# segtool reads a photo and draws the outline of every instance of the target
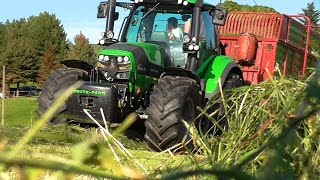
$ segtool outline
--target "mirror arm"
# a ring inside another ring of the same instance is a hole
[[[108,0],[108,4],[107,8],[108,6],[107,12],[108,10],[107,15],[108,15],[107,20],[106,32],[105,35],[108,31],[112,31],[113,32],[114,27],[114,23],[116,14],[115,12],[116,4],[116,0]]]

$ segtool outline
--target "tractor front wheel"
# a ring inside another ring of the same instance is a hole
[[[162,151],[172,147],[182,142],[185,136],[187,141],[191,139],[188,134],[187,129],[183,122],[191,123],[196,117],[198,113],[197,112],[196,107],[201,104],[201,100],[200,89],[195,80],[186,77],[174,76],[166,76],[159,80],[159,85],[155,85],[153,94],[150,97],[150,105],[147,109],[148,118],[145,123],[146,130],[145,137],[148,148],[155,151]],[[193,147],[190,143],[186,146]]]
[[[42,91],[38,99],[39,100],[39,104],[38,113],[40,115],[44,114],[53,104],[58,97],[63,94],[64,90],[65,90],[70,86],[76,82],[80,80],[87,80],[88,78],[88,73],[85,71],[80,69],[72,68],[61,68],[52,72],[52,73],[45,82],[42,87]],[[55,116],[49,121],[53,124],[56,124],[65,123],[67,119],[63,113],[67,110],[67,106],[65,102],[58,110],[55,114]]]

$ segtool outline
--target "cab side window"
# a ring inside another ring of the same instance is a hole
[[[126,37],[126,41],[129,42],[137,42],[140,28],[141,24],[141,18],[143,17],[144,7],[140,6],[142,7],[137,8],[132,19],[131,20],[129,30],[127,33]]]
[[[205,37],[208,50],[209,49],[214,49],[216,45],[216,40],[215,36],[216,32],[215,33],[215,28],[212,22],[212,18],[209,14],[209,12],[205,11],[207,12],[202,12],[202,22],[204,23],[204,27],[203,28],[205,32]]]
[[[201,13],[201,17],[200,36],[200,46],[201,48],[199,56],[200,59],[203,60],[207,59],[209,56],[215,53],[216,43],[217,40],[215,34],[216,34],[215,29],[215,28],[212,22],[212,18],[207,11],[205,11]]]

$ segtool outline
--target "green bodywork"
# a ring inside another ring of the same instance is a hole
[[[188,3],[192,4],[196,4],[197,0],[186,0]],[[207,6],[213,6],[211,4],[207,3],[204,2],[203,4]]]
[[[187,2],[191,4],[194,4],[198,1],[196,0],[187,0]]]
[[[227,66],[234,61],[230,57],[224,56],[219,56],[211,55],[207,60],[203,62],[199,68],[198,67],[197,73],[200,79],[204,79],[206,83],[206,88],[205,90],[206,94],[214,93],[219,86],[219,80],[224,74],[228,73]]]
[[[153,44],[149,43],[127,43],[129,44],[138,46],[142,47],[147,56],[148,56],[149,62],[163,67],[164,65],[164,52],[162,48],[158,45]]]
[[[206,59],[197,70],[197,74],[199,79],[203,79],[206,83],[206,88],[205,90],[206,94],[214,93],[219,86],[219,80],[224,74],[228,73],[226,69],[229,64],[234,61],[230,57],[224,56],[219,56],[213,55]],[[135,87],[139,88],[143,91],[149,90],[152,85],[157,84],[158,78],[153,77],[137,73],[137,66],[136,61],[132,53],[128,51],[119,50],[115,49],[109,49],[105,50],[101,50],[99,55],[118,56],[126,56],[130,58],[131,67],[129,75],[129,86],[130,92],[133,92]],[[131,43],[129,44],[134,45],[142,47],[148,58],[150,63],[163,67],[164,65],[164,52],[160,46],[148,43]]]
[[[135,86],[145,92],[149,90],[152,85],[157,84],[158,80],[158,78],[153,77],[137,73],[138,66],[133,54],[131,52],[122,50],[112,49],[106,49],[100,51],[99,55],[118,56],[123,56],[121,57],[128,56],[130,60],[131,68],[129,72],[129,89],[131,93],[133,93]],[[163,67],[164,65],[164,53],[163,49],[159,46],[154,44],[146,43],[128,43],[129,45],[133,45],[141,47],[144,51],[148,58],[148,63],[150,63]]]

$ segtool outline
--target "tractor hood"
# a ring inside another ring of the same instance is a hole
[[[118,43],[106,47],[101,51],[100,51],[99,55],[116,56],[125,57],[125,56],[129,57],[131,62],[133,62],[133,66],[137,65],[138,66],[142,66],[147,63],[155,64],[156,65],[164,67],[164,61],[166,54],[165,55],[165,50],[160,46],[155,44],[147,43]]]
[[[110,78],[116,81],[123,79],[129,81],[130,92],[134,91],[133,90],[133,85],[138,87],[145,91],[149,89],[151,84],[156,84],[158,79],[164,71],[164,66],[171,66],[171,60],[170,56],[166,53],[163,47],[159,45],[148,43],[117,43],[106,47],[102,50],[100,52],[98,57],[99,61],[98,65],[99,71],[103,74],[106,79]]]

